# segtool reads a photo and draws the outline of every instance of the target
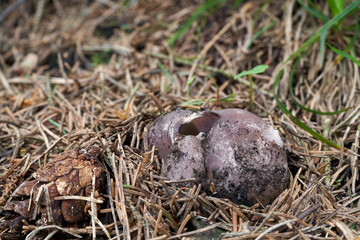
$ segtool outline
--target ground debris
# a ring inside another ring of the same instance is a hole
[[[36,171],[33,175],[33,180],[24,181],[14,192],[11,199],[6,204],[4,208],[7,211],[13,211],[23,217],[28,221],[37,221],[38,225],[55,225],[65,226],[78,227],[86,221],[87,211],[90,207],[92,189],[95,188],[94,195],[95,199],[102,202],[103,198],[99,195],[103,188],[104,180],[104,170],[97,157],[100,150],[98,146],[93,146],[86,152],[75,150],[69,150],[60,154],[54,159],[50,160],[44,167]],[[95,186],[92,185],[92,178],[95,178]]]
[[[248,239],[353,239],[360,234],[359,185],[359,150],[360,82],[358,66],[347,58],[334,53],[326,44],[323,49],[319,43],[326,33],[326,43],[355,57],[360,55],[360,43],[357,38],[357,18],[351,13],[337,26],[326,28],[322,35],[316,35],[317,31],[332,18],[327,1],[277,1],[197,0],[165,1],[161,0],[99,1],[56,0],[52,1],[9,0],[1,1],[0,24],[0,204],[0,239],[57,238],[61,232],[66,234],[64,238],[109,239],[189,239],[214,232],[213,238]],[[146,140],[152,123],[160,116],[181,107],[193,110],[216,110],[230,108],[248,109],[252,98],[252,113],[270,123],[280,134],[287,152],[291,180],[289,187],[266,207],[258,203],[251,206],[238,205],[217,195],[209,196],[207,187],[190,180],[172,181],[160,174],[164,164],[159,156],[163,150],[152,149]],[[274,98],[274,93],[278,96],[288,111],[319,134],[340,145],[340,149],[329,147],[294,123],[279,107]],[[288,58],[310,38],[320,41],[307,46],[298,65],[292,68],[293,61]],[[270,66],[265,72],[235,79],[235,75],[262,64]],[[302,107],[330,112],[348,108],[346,112],[330,115],[321,115],[307,111]],[[275,92],[273,88],[279,70],[284,68],[284,73]],[[306,9],[315,9],[327,18],[319,19]],[[100,146],[97,159],[91,152],[91,146]],[[173,45],[170,40],[176,35],[180,37]],[[294,103],[294,98],[303,106]]]

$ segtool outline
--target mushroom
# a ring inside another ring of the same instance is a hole
[[[164,160],[168,154],[169,155],[171,151],[171,147],[179,135],[179,129],[183,122],[183,119],[192,114],[193,111],[181,109],[176,110],[168,113],[164,115],[155,121],[149,132],[149,142],[150,146],[155,145],[158,150],[158,155]]]
[[[273,201],[287,186],[289,181],[289,176],[286,153],[283,146],[283,143],[277,131],[270,125],[252,113],[239,109],[226,109],[224,110],[214,111],[221,116],[217,122],[213,126],[207,137],[203,143],[206,159],[206,171],[207,175],[206,184],[208,187],[212,181],[220,197],[230,198],[236,202],[253,204],[257,202],[266,205]]]
[[[197,183],[202,183],[208,190],[212,185],[217,192],[216,196],[228,198],[236,203],[247,204],[252,204],[259,202],[263,205],[269,204],[288,186],[289,176],[286,153],[281,138],[278,133],[270,124],[253,114],[242,109],[228,109],[213,111],[205,111],[193,112],[189,110],[178,109],[159,118],[150,129],[149,138],[150,145],[155,145],[159,150],[159,156],[164,159],[163,174],[173,180],[178,180],[191,177],[195,178]]]
[[[171,153],[167,157],[162,169],[165,176],[170,179],[177,180],[195,178],[195,183],[200,184],[205,177],[205,161],[202,147],[200,142],[195,136],[191,135],[186,135],[178,138],[175,142],[171,148]],[[189,186],[189,184],[180,184],[178,185]]]

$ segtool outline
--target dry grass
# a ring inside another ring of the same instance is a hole
[[[92,212],[88,225],[80,228],[63,228],[59,226],[38,226],[35,221],[25,221],[21,232],[11,233],[7,227],[3,229],[0,236],[5,239],[30,237],[38,234],[49,237],[57,232],[66,232],[78,237],[125,239],[170,239],[193,238],[210,232],[212,237],[232,239],[354,239],[360,232],[358,156],[359,138],[359,68],[347,59],[337,63],[333,52],[326,50],[324,64],[319,64],[319,46],[315,44],[307,55],[301,60],[293,86],[296,97],[306,106],[320,111],[330,111],[353,106],[350,111],[332,116],[314,115],[295,106],[287,89],[290,65],[285,66],[285,73],[280,82],[278,93],[281,100],[292,113],[319,133],[326,135],[343,147],[338,149],[328,147],[294,124],[277,106],[273,97],[272,84],[283,63],[322,23],[311,16],[293,0],[271,2],[259,11],[265,1],[250,1],[234,9],[229,2],[210,15],[198,34],[199,20],[171,49],[166,41],[199,5],[198,1],[141,1],[132,7],[111,1],[4,1],[0,7],[7,10],[11,3],[19,2],[20,6],[5,16],[5,10],[0,16],[0,164],[2,194],[0,198],[2,205],[8,201],[15,188],[55,155],[67,149],[84,148],[96,144],[102,147],[101,159],[108,169],[106,191],[102,193],[105,200],[98,212]],[[247,79],[233,80],[232,76],[244,70],[250,69],[259,64],[269,64],[269,69],[263,74],[254,76],[255,99],[252,111],[278,128],[286,141],[292,175],[290,186],[270,205],[260,209],[258,205],[248,207],[236,205],[227,200],[208,196],[199,185],[191,189],[175,188],[173,183],[160,175],[161,163],[154,151],[143,140],[153,120],[163,112],[167,112],[182,104],[195,109],[206,108],[212,109],[234,107],[247,109],[249,101],[249,83]],[[327,40],[334,46],[343,50],[347,43],[334,33]],[[277,23],[265,32],[247,48],[254,34],[273,21]],[[159,60],[173,77],[173,84],[157,65]],[[190,88],[189,100],[186,96],[186,83],[193,75],[195,79]],[[234,93],[234,100],[227,102],[220,100]],[[190,105],[193,99],[201,99],[200,105]],[[356,55],[360,54],[359,42],[355,42]],[[2,219],[11,217],[2,210]],[[319,6],[327,11],[323,2]]]

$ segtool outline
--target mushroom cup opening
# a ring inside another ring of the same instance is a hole
[[[182,135],[191,135],[196,136],[200,133],[203,132],[207,133],[209,132],[220,117],[218,114],[211,112],[205,112],[202,116],[190,119],[191,120],[187,121],[181,125],[178,132]]]

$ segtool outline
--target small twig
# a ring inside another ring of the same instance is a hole
[[[353,155],[351,158],[351,169],[353,174],[352,179],[352,193],[355,194],[356,192],[357,181],[359,178],[359,174],[358,155]],[[358,152],[359,146],[360,125],[360,123],[359,122],[355,136],[355,141],[353,144],[352,149],[354,152]]]
[[[188,214],[182,222],[177,232],[177,234],[181,234],[183,231],[186,225],[192,218],[196,216],[196,212],[190,212],[192,213]]]
[[[39,0],[37,3],[35,16],[34,19],[34,23],[33,27],[32,32],[35,33],[37,32],[40,20],[43,14],[43,12],[46,2],[46,0]]]
[[[160,221],[162,217],[162,210],[160,210],[158,214],[157,221],[156,219],[156,224],[154,229],[154,233],[153,233],[156,238],[159,227]]]
[[[55,200],[81,200],[101,204],[105,201],[98,199],[89,197],[79,196],[73,196],[67,195],[69,196],[59,196],[52,198]]]
[[[178,231],[179,227],[177,223],[168,211],[167,211],[162,207],[156,204],[150,203],[142,199],[143,202],[145,202],[145,204],[158,211],[162,210],[163,214],[166,218],[170,220],[170,221]]]
[[[119,199],[120,203],[120,210],[123,226],[125,233],[124,232],[124,237],[126,237],[126,240],[131,240],[130,231],[130,229],[128,217],[126,210],[125,197],[123,189],[123,158],[121,155],[121,157],[118,164],[118,173],[114,172],[116,173],[114,174],[119,176],[116,179],[116,189],[118,192]],[[116,167],[114,167],[114,169],[115,171]]]
[[[109,238],[107,239],[111,239],[111,235],[110,234],[103,224],[102,223],[98,218],[97,216],[92,213],[92,211],[88,210],[88,212],[92,218],[92,220],[94,220],[100,227],[106,235]]]
[[[52,209],[50,196],[49,192],[48,185],[43,185],[44,187],[44,196],[46,204],[46,209],[48,220],[48,222],[53,223],[54,221],[53,213]]]
[[[306,210],[302,213],[297,216],[296,217],[301,220],[303,219],[310,214],[315,211],[322,206],[321,204],[317,204],[313,206]]]
[[[46,87],[48,94],[48,101],[50,105],[54,107],[55,106],[54,103],[52,94],[53,94],[52,92],[50,80],[50,76],[48,74],[46,77]]]
[[[39,120],[39,119],[36,118],[35,120],[37,124],[39,130],[42,136],[47,148],[51,147],[50,146],[49,140],[48,139],[42,127],[42,125]]]
[[[296,221],[296,219],[291,219],[293,220],[288,220],[284,222],[279,223],[269,228],[265,231],[260,234],[255,240],[259,240],[263,238],[261,237],[264,237],[266,234],[271,232],[276,229],[280,227],[289,224],[287,223],[292,223]]]
[[[108,187],[108,192],[110,199],[109,201],[112,214],[114,223],[115,229],[117,240],[120,240],[120,233],[117,224],[117,220],[115,211],[114,207],[113,198],[113,192],[111,186],[111,181],[109,172],[106,168],[106,175]]]
[[[273,212],[270,212],[261,223],[252,233],[253,234],[254,234],[260,231],[261,229],[272,215],[273,215]]]
[[[342,209],[346,206],[355,201],[359,200],[360,198],[360,196],[356,196],[358,197],[355,197],[346,202],[336,209],[328,216],[320,221],[318,224],[319,225],[325,222],[330,219],[334,216]]]
[[[151,92],[149,94],[150,97],[155,103],[158,108],[158,110],[162,115],[164,112],[164,110],[159,99]]]
[[[52,239],[52,237],[60,230],[55,230],[53,231],[49,234],[47,236],[44,240],[48,240]]]
[[[7,94],[13,95],[14,93],[14,92],[11,87],[8,81],[1,70],[0,68],[0,80],[3,85],[7,91],[9,93]],[[1,18],[0,21],[1,23]]]
[[[350,123],[356,121],[354,120],[359,119],[360,113],[360,105],[354,109],[354,110],[347,118],[337,125],[333,127],[331,131],[331,135],[333,135],[337,133],[340,129],[346,126],[350,125]]]
[[[50,225],[46,226],[43,226],[36,229],[31,232],[27,235],[25,239],[28,240],[30,240],[34,238],[37,233],[43,230],[52,229],[54,228],[60,230],[69,234],[73,236],[78,238],[82,238],[82,236],[73,232],[72,232],[68,229],[66,229],[56,225]]]
[[[325,181],[327,186],[329,187],[329,185],[331,178],[331,160],[329,156],[328,156],[324,159],[325,165],[326,163],[325,169],[326,179]],[[324,122],[324,130],[323,135],[325,138],[329,138],[330,131],[331,129],[331,124],[330,126],[331,121],[330,119],[326,119]],[[325,144],[323,147],[324,152],[329,150],[329,146]]]
[[[0,23],[3,22],[3,21],[9,14],[17,9],[19,9],[17,8],[27,0],[17,0],[15,1],[3,11],[1,12],[0,17]]]
[[[92,216],[91,220],[92,224],[92,234],[93,240],[96,240],[96,227],[95,222],[97,218],[96,215],[97,211],[97,207],[94,202],[93,200],[96,198],[94,198],[95,186],[96,178],[95,173],[93,173],[92,178],[92,183],[91,200],[91,211],[89,210],[90,215]],[[107,232],[105,228],[105,233]]]
[[[21,128],[21,126],[17,123],[11,121],[5,120],[1,120],[0,118],[0,123],[3,123],[16,126],[17,128]]]

